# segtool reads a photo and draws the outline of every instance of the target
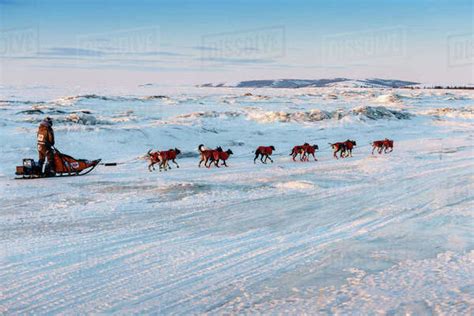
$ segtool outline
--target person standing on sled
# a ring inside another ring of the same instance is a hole
[[[52,147],[55,145],[54,132],[52,127],[53,123],[51,118],[47,117],[40,123],[37,134],[37,147],[39,155],[39,164],[40,172],[43,172],[43,166],[46,158],[48,162],[49,166],[49,172],[54,174],[55,170],[54,161],[54,151]]]

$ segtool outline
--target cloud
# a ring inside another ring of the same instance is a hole
[[[128,55],[148,56],[159,56],[178,57],[188,57],[193,55],[179,53],[175,52],[163,51],[151,51],[149,52],[139,52],[125,53]]]
[[[202,51],[218,51],[219,49],[213,47],[205,46],[194,46],[190,48],[192,49]]]
[[[49,56],[56,56],[79,57],[102,57],[109,56],[107,57],[128,56],[137,56],[144,57],[148,56],[177,57],[188,57],[192,56],[192,55],[175,52],[167,51],[160,51],[128,52],[121,52],[109,47],[107,50],[97,49],[92,49],[69,47],[51,47],[46,51],[38,53],[38,55]]]
[[[204,61],[212,62],[228,64],[274,64],[275,60],[271,59],[255,58],[236,58],[216,57],[204,57],[199,60]]]
[[[99,57],[104,55],[104,52],[96,50],[85,49],[81,48],[61,47],[52,47],[54,48],[50,48],[47,50],[49,51],[37,53],[40,55],[59,56],[92,56]]]

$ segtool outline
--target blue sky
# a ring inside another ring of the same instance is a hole
[[[473,83],[473,1],[458,0],[446,1],[365,0],[359,1],[245,1],[68,1],[0,0],[0,55],[2,68],[0,79],[3,84],[58,84],[73,85],[116,84],[131,85],[150,82],[169,84],[188,84],[256,79],[345,77],[356,78],[378,77],[403,79],[431,83]]]

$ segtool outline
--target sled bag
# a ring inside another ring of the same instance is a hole
[[[56,151],[54,155],[55,169],[55,173],[77,173],[92,166],[96,165],[96,162],[82,159],[76,159],[70,156],[57,152]]]

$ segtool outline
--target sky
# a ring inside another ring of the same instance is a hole
[[[382,78],[407,80],[430,84],[473,84],[474,43],[473,0],[401,0],[279,1],[255,0],[227,1],[223,0],[125,1],[121,0],[93,1],[64,0],[60,1],[0,0],[0,84],[4,85],[129,86],[151,83],[166,85],[185,85],[212,82],[235,82],[244,80],[289,78],[312,79],[341,77],[352,78]]]

